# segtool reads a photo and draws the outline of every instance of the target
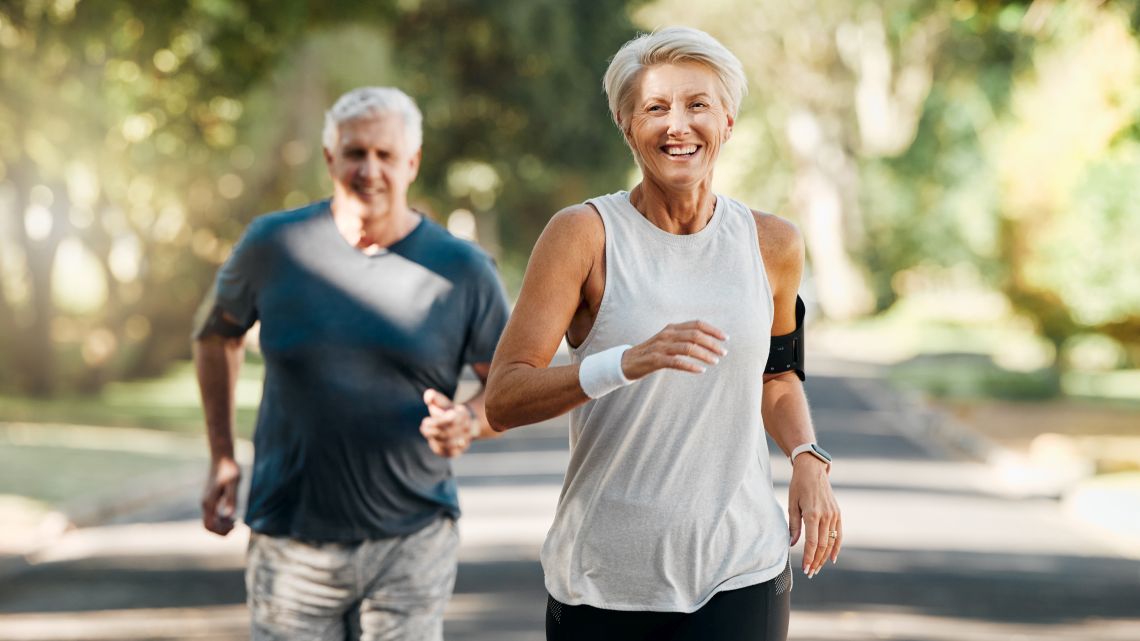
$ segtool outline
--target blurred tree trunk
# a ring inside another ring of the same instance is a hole
[[[96,391],[109,380],[159,374],[173,359],[188,355],[192,313],[233,243],[253,216],[326,196],[320,149],[321,118],[332,97],[362,83],[400,86],[416,98],[425,116],[425,155],[414,196],[444,214],[457,207],[469,208],[485,223],[501,211],[504,251],[524,255],[551,213],[561,206],[622,185],[630,161],[620,137],[612,131],[597,84],[606,63],[604,55],[577,55],[582,51],[611,52],[632,34],[624,0],[566,3],[545,0],[529,3],[373,2],[282,0],[274,5],[236,0],[174,4],[140,0],[14,4],[0,1],[0,181],[17,196],[1,245],[3,282],[28,280],[0,296],[0,342],[6,367],[0,385],[47,394],[57,391]],[[47,193],[36,185],[51,186],[51,229],[47,234],[42,211],[29,226],[24,213]],[[84,287],[106,288],[105,300],[88,290],[52,292],[53,281],[82,273]],[[456,167],[475,167],[477,193],[460,193],[450,181]]]
[[[848,246],[859,241],[859,234],[852,231],[857,210],[856,197],[859,184],[853,161],[844,150],[840,141],[827,139],[816,115],[802,110],[789,119],[787,133],[793,151],[794,171],[792,201],[794,210],[799,213],[806,245],[811,264],[815,296],[823,314],[832,319],[849,319],[870,312],[873,303],[862,273],[850,258]]]
[[[53,197],[50,205],[38,204],[49,212],[50,218],[36,221],[36,225],[50,224],[50,228],[42,231],[43,237],[33,238],[28,227],[28,210],[31,205],[32,173],[26,164],[18,164],[10,172],[10,178],[16,193],[14,211],[16,221],[12,227],[14,238],[24,257],[29,303],[27,313],[16,321],[13,344],[20,370],[21,386],[26,393],[35,396],[49,396],[57,387],[55,364],[56,356],[52,340],[52,323],[55,316],[55,306],[53,298],[53,277],[57,251],[66,231],[69,202],[64,187],[57,183],[48,188]]]

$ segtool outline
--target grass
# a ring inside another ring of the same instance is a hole
[[[192,362],[177,363],[159,379],[111,383],[99,395],[43,399],[0,395],[0,424],[0,495],[20,496],[32,501],[24,505],[81,505],[84,501],[135,489],[140,479],[161,478],[165,472],[187,474],[187,468],[198,468],[205,475],[207,456],[202,408]],[[250,438],[261,397],[261,381],[264,369],[258,356],[247,356],[237,387],[237,437]],[[0,522],[6,516],[0,509]]]
[[[109,384],[99,395],[38,399],[14,396],[0,396],[0,422],[17,423],[56,423],[101,426],[134,427],[176,432],[200,434],[204,432],[204,422],[192,362],[179,362],[160,378]],[[237,389],[237,433],[247,438],[252,432],[261,391],[263,364],[255,358],[248,358],[242,369]]]
[[[939,398],[1005,399],[1010,400],[1037,401],[1055,398],[1062,394],[1061,382],[1055,370],[1044,368],[1024,372],[1004,369],[996,365],[988,355],[952,353],[939,355],[924,355],[893,366],[889,372],[889,380],[899,388],[919,389]]]
[[[6,495],[26,498],[0,502],[0,521],[17,520],[15,510],[46,512],[48,506],[82,505],[82,501],[129,491],[142,479],[152,480],[166,473],[185,473],[186,466],[200,467],[203,478],[206,472],[207,451],[203,417],[192,362],[177,363],[162,377],[150,380],[112,383],[99,395],[41,399],[0,395],[0,425],[0,448],[0,499]],[[237,436],[248,438],[253,431],[264,366],[254,355],[243,366],[237,389]]]
[[[884,314],[847,323],[822,323],[809,330],[809,345],[842,357],[888,365],[890,382],[900,388],[921,390],[935,397],[948,399],[1040,401],[1050,399],[1081,399],[1140,409],[1140,370],[1090,371],[1071,369],[1061,373],[1051,367],[1055,350],[1046,341],[1035,334],[1026,322],[998,306],[990,309],[951,297],[946,300],[928,297],[901,301]],[[971,310],[972,306],[982,308],[981,312]]]
[[[204,479],[206,468],[206,449],[204,445],[194,448],[198,455],[180,455],[59,446],[17,445],[3,442],[0,446],[0,495],[17,495],[48,504],[65,504],[78,502],[85,498],[113,492],[131,479],[146,478],[184,467],[197,457]]]

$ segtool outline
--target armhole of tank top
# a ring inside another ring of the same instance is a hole
[[[598,311],[586,336],[578,346],[571,345],[568,334],[563,335],[570,353],[579,357],[583,356],[585,351],[591,343],[598,330],[599,322],[602,318],[607,306],[612,263],[610,249],[610,241],[611,225],[608,224],[607,217],[603,212],[602,198],[589,199],[586,204],[596,212],[603,225],[603,251],[606,271],[603,283],[603,289]]]
[[[753,247],[758,264],[761,272],[761,276],[768,302],[767,307],[769,315],[768,325],[770,334],[772,325],[774,322],[774,293],[768,275],[766,266],[760,244],[760,227],[755,214],[751,208],[741,204],[741,205],[747,213],[754,232],[754,238]],[[762,216],[766,212],[759,212]]]

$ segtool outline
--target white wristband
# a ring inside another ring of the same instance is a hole
[[[631,345],[619,345],[591,355],[582,360],[579,371],[579,384],[589,398],[596,399],[633,382],[624,375],[621,362],[623,353],[629,349]]]

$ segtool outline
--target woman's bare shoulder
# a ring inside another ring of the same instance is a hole
[[[564,208],[553,215],[548,224],[548,227],[556,226],[565,230],[572,230],[576,232],[590,234],[598,232],[604,232],[604,226],[600,214],[592,205],[585,203],[578,203]]]
[[[762,255],[768,267],[802,265],[805,253],[803,237],[798,227],[792,222],[780,216],[756,210],[751,210],[755,219],[758,232],[758,239]]]
[[[565,208],[557,212],[548,222],[540,240],[540,244],[552,242],[563,247],[570,246],[580,249],[604,245],[605,233],[604,225],[599,212],[590,205],[583,203],[579,203]]]

